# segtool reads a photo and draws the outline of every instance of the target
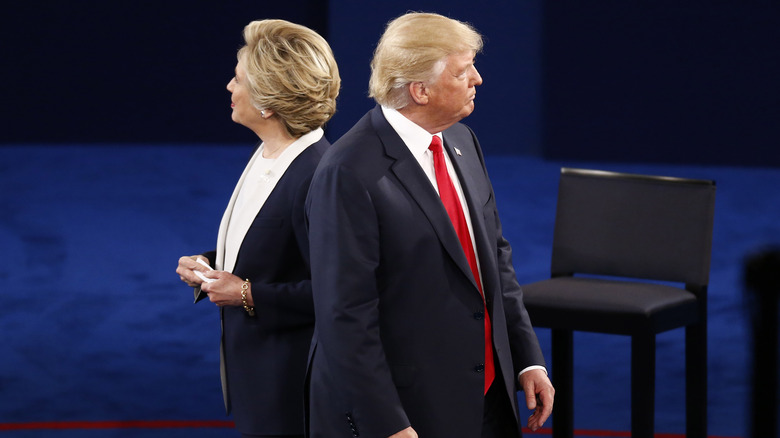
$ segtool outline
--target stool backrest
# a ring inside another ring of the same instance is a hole
[[[553,276],[570,275],[577,273],[677,282],[706,287],[709,277],[715,196],[715,181],[652,176],[581,169],[562,168],[561,172],[557,205],[551,267]]]

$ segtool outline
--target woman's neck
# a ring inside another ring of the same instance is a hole
[[[278,158],[287,147],[292,144],[296,139],[289,137],[285,139],[279,139],[282,141],[263,141],[263,148],[262,157],[269,159],[273,159]]]
[[[286,148],[292,144],[297,139],[290,135],[284,127],[279,126],[274,129],[267,130],[260,135],[259,136],[263,142],[263,148],[262,157],[270,159],[278,158]]]

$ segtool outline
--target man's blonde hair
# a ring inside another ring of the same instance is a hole
[[[411,102],[407,87],[412,82],[431,82],[443,71],[445,58],[450,55],[463,53],[469,51],[476,53],[482,49],[483,42],[481,36],[471,25],[433,13],[408,13],[390,21],[376,48],[371,64],[371,75],[369,83],[369,97],[374,98],[377,103],[395,109],[401,109]]]
[[[334,115],[341,82],[337,65],[330,46],[321,36],[309,28],[283,20],[260,20],[252,22],[245,27],[243,34],[246,44],[238,51],[238,58],[245,68],[252,104],[259,109],[271,109],[280,117],[288,132],[296,138],[324,125]]]

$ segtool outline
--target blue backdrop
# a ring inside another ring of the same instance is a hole
[[[375,104],[367,97],[368,80],[370,73],[369,63],[378,40],[388,21],[410,10],[438,13],[471,23],[485,38],[484,52],[475,59],[484,83],[477,88],[476,109],[467,122],[478,134],[483,147],[490,152],[516,154],[537,154],[540,150],[540,122],[539,117],[540,95],[540,4],[539,0],[525,1],[499,1],[479,3],[463,0],[444,1],[440,0],[369,2],[358,0],[330,0],[329,38],[342,72],[343,84],[338,115],[330,125],[333,139],[342,134]]]
[[[353,0],[292,0],[259,4],[250,0],[227,2],[103,2],[84,0],[63,3],[34,1],[7,5],[0,31],[4,64],[0,89],[8,112],[0,121],[0,144],[41,142],[56,143],[122,143],[173,142],[191,144],[251,141],[252,133],[231,129],[226,84],[231,76],[243,26],[252,19],[276,17],[307,24],[330,40],[344,79],[338,113],[329,125],[328,136],[336,140],[373,104],[367,97],[368,64],[375,44],[387,21],[409,10],[437,12],[472,23],[485,37],[484,52],[476,59],[485,83],[478,89],[477,110],[469,120],[489,153],[539,155],[550,158],[780,166],[780,48],[780,3],[729,0],[712,4],[689,4],[666,0],[658,2],[579,2],[430,0],[381,2]]]
[[[647,2],[590,1],[586,2],[545,2],[543,29],[543,133],[544,155],[549,158],[564,158],[702,163],[737,165],[780,165],[780,44],[780,4],[776,2],[719,1],[715,2],[684,2],[664,0]]]

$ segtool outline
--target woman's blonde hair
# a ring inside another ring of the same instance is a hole
[[[369,83],[369,96],[382,105],[395,109],[401,109],[410,103],[410,96],[407,90],[407,85],[413,82],[429,82],[435,79],[443,70],[446,57],[453,54],[459,54],[467,51],[480,52],[483,43],[481,35],[470,25],[438,14],[412,12],[399,17],[390,22],[379,42],[371,62],[371,75]]]
[[[246,71],[252,104],[259,109],[271,109],[278,115],[289,133],[296,138],[324,125],[336,112],[336,102],[341,82],[337,65],[330,47],[324,38],[309,28],[283,20],[254,20],[244,28],[243,36],[246,44],[240,49],[237,56]]]

